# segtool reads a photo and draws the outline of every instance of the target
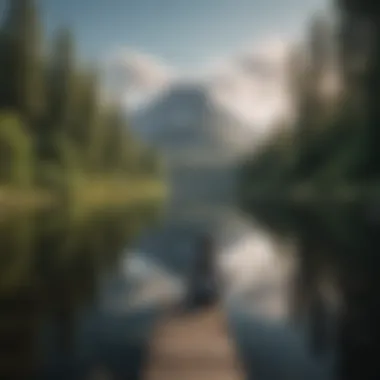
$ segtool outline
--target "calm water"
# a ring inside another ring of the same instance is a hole
[[[0,222],[1,275],[0,346],[0,378],[73,379],[92,379],[105,369],[117,379],[138,379],[146,346],[154,323],[168,305],[181,299],[184,290],[183,281],[192,259],[197,237],[204,231],[212,232],[219,250],[219,265],[224,278],[223,301],[243,360],[250,378],[267,380],[282,379],[353,379],[378,378],[378,365],[375,354],[379,341],[380,302],[378,295],[380,265],[378,215],[363,205],[296,207],[283,207],[263,204],[244,214],[233,206],[206,204],[183,205],[163,210],[152,207],[137,208],[127,211],[111,211],[89,217],[67,215],[63,211],[20,217]]]

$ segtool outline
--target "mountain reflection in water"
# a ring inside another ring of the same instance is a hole
[[[213,234],[219,253],[218,265],[223,277],[223,302],[249,378],[266,380],[287,379],[360,379],[364,368],[376,375],[377,362],[374,358],[374,350],[379,340],[377,322],[379,315],[377,299],[378,257],[378,227],[373,219],[367,220],[364,205],[353,204],[337,207],[283,207],[257,206],[247,215],[231,207],[203,205],[170,209],[155,224],[151,223],[156,213],[148,208],[105,213],[85,220],[74,221],[59,213],[18,218],[1,225],[1,334],[1,378],[21,377],[43,379],[92,379],[95,373],[105,371],[113,378],[138,379],[150,333],[155,322],[167,306],[180,300],[184,293],[184,281],[194,256],[194,251],[199,234],[206,231]]]

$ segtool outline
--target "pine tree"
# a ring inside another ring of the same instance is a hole
[[[331,66],[332,57],[331,44],[332,37],[331,28],[325,16],[320,15],[320,16],[315,17],[312,24],[309,39],[309,58],[306,82],[306,92],[305,96],[308,97],[309,105],[307,108],[308,126],[304,126],[314,132],[319,132],[325,124],[325,119],[326,113],[324,101],[324,96],[321,85],[323,84],[325,77]]]
[[[117,107],[110,107],[107,113],[105,125],[106,130],[105,131],[103,151],[103,166],[106,171],[116,171],[121,169],[126,164],[124,158],[127,151],[126,148],[126,125],[121,110]]]
[[[337,0],[341,10],[341,31],[342,61],[344,69],[346,90],[351,106],[355,108],[360,115],[358,124],[365,129],[366,139],[367,165],[369,169],[367,174],[372,178],[380,176],[380,151],[379,147],[380,135],[380,111],[378,107],[380,96],[380,8],[377,3],[369,0],[362,1],[354,0]]]
[[[26,121],[28,125],[35,125],[39,121],[44,109],[44,99],[42,53],[41,27],[34,0],[13,0],[9,2],[9,10],[5,17],[4,28],[4,39],[2,45],[3,53],[6,57],[3,63],[3,79],[5,79],[3,97],[3,105],[19,113],[22,118]]]
[[[1,82],[0,91],[0,109],[4,109],[7,105],[7,90],[6,92],[7,87],[6,86],[8,78],[6,77],[7,67],[8,56],[7,53],[7,42],[5,33],[3,28],[1,26],[0,31],[0,84]]]
[[[78,80],[80,83],[78,86],[78,92],[76,108],[76,120],[74,128],[71,132],[70,135],[76,144],[87,151],[90,149],[90,145],[95,137],[94,134],[99,116],[98,87],[97,74],[94,68],[80,74]]]
[[[49,66],[47,79],[48,81],[48,92],[49,106],[47,119],[48,127],[53,134],[58,133],[63,133],[69,128],[69,124],[73,122],[74,117],[73,113],[75,97],[75,70],[74,43],[70,32],[66,29],[61,29],[55,40],[52,54]]]
[[[97,172],[102,163],[102,149],[107,128],[106,121],[104,117],[102,108],[99,103],[98,90],[98,75],[96,69],[90,69],[80,75],[80,84],[78,87],[78,93],[76,114],[77,118],[73,129],[70,133],[71,138],[75,143],[84,153],[85,166],[92,172]]]

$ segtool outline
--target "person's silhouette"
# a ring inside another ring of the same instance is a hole
[[[217,281],[216,264],[215,260],[216,256],[215,248],[212,239],[209,235],[205,235],[200,238],[198,250],[195,253],[195,259],[189,275],[188,290],[186,302],[187,307],[191,309],[195,309],[200,307],[209,306],[216,302],[218,296]]]

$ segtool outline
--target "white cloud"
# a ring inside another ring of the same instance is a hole
[[[289,113],[290,109],[290,100],[287,85],[287,75],[286,68],[290,44],[280,39],[273,38],[240,53],[228,60],[222,61],[217,65],[218,69],[210,70],[212,87],[216,98],[224,105],[235,112],[242,118],[252,122],[257,127],[265,127],[276,117],[280,118]]]
[[[279,38],[269,38],[261,43],[245,49],[234,56],[216,60],[206,65],[203,69],[186,76],[189,81],[195,80],[207,83],[215,100],[245,121],[249,122],[256,127],[265,127],[276,118],[282,118],[290,112],[290,100],[286,82],[287,78],[286,69],[289,43]],[[162,62],[158,58],[126,49],[119,49],[108,58],[106,69],[106,86],[108,93],[113,92],[113,96],[122,101],[129,107],[140,105],[148,99],[158,94],[169,85],[179,79],[183,80],[185,76],[172,68]]]
[[[175,72],[157,58],[152,56],[128,49],[121,48],[114,51],[106,60],[105,65],[104,86],[107,95],[124,103],[129,106],[139,103],[147,98],[160,91],[170,83],[176,76]]]

